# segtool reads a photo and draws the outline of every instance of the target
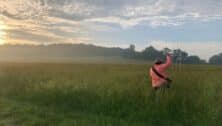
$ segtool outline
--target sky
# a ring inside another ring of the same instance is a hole
[[[180,48],[188,52],[193,55],[198,55],[202,58],[206,59],[215,54],[222,52],[222,0],[0,0],[0,44],[42,44],[65,43],[84,43],[112,47],[121,47],[126,48],[131,44],[136,45],[136,50],[141,50],[148,46],[152,45],[158,49],[161,49],[166,47],[174,49]]]

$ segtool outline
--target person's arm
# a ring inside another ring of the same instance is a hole
[[[170,65],[171,67],[172,62],[172,58],[169,53],[168,55],[167,53],[166,61],[167,62],[161,65],[161,66],[163,69],[167,69]]]

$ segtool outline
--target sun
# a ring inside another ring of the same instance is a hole
[[[0,45],[2,45],[6,43],[5,40],[6,36],[6,32],[4,30],[6,29],[6,25],[1,21],[0,22]]]

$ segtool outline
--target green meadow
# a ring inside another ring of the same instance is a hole
[[[192,126],[222,126],[222,67],[218,66],[202,65],[184,65],[180,68],[173,66],[169,71],[170,75],[173,80],[172,87],[168,90],[160,90],[154,93],[151,87],[150,80],[148,73],[149,65],[139,64],[87,64],[57,63],[0,63],[0,125],[3,126]]]

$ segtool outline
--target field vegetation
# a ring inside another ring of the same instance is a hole
[[[7,126],[89,126],[193,126],[222,126],[222,84],[222,67],[218,66],[202,65],[185,65],[180,68],[173,66],[169,72],[173,80],[172,87],[168,90],[160,90],[157,92],[153,92],[148,74],[149,65],[137,64],[97,64],[39,63],[1,63],[0,68],[0,125]]]

